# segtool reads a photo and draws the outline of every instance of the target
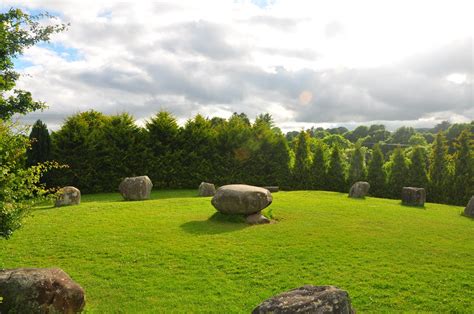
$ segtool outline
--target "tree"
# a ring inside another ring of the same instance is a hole
[[[39,22],[42,16],[31,16],[18,9],[11,9],[5,13],[0,13],[0,237],[7,238],[11,236],[13,232],[21,226],[21,220],[33,205],[49,193],[40,183],[41,175],[56,165],[52,163],[40,164],[30,167],[25,167],[28,145],[28,139],[22,134],[14,133],[12,123],[8,120],[15,114],[24,114],[39,109],[44,108],[45,104],[32,99],[30,92],[14,88],[20,75],[14,71],[13,59],[22,53],[25,49],[34,45],[39,42],[48,40],[51,34],[64,30],[66,25],[53,25],[45,26]]]
[[[365,155],[360,145],[357,144],[352,154],[351,158],[348,179],[349,186],[358,181],[364,181],[366,177],[367,173],[367,171],[365,163]]]
[[[393,198],[399,198],[401,194],[403,187],[408,183],[407,174],[408,170],[407,163],[404,156],[402,149],[398,146],[394,151],[392,155],[388,180],[388,185],[389,195]]]
[[[451,197],[451,203],[459,205],[466,205],[472,195],[474,195],[474,161],[472,149],[473,143],[472,134],[468,130],[464,130],[457,139],[457,152],[455,156],[454,178],[453,183]]]
[[[411,127],[401,126],[403,127],[398,128],[391,136],[390,143],[399,144],[407,144],[409,143],[409,139],[415,134],[415,130]]]
[[[330,191],[345,192],[347,189],[345,172],[344,165],[339,146],[335,145],[332,150],[330,158],[329,166],[327,176],[327,185]]]
[[[410,164],[408,168],[408,185],[415,187],[418,187],[427,189],[428,187],[427,162],[425,156],[425,148],[417,146],[413,149],[410,160]]]
[[[376,144],[373,149],[372,153],[372,157],[369,163],[368,170],[367,178],[370,185],[370,194],[378,197],[382,197],[386,195],[386,176],[385,172],[383,168],[384,162],[384,157],[379,144]]]
[[[29,136],[30,143],[30,147],[27,152],[27,161],[29,166],[36,165],[36,164],[51,160],[51,138],[48,130],[46,125],[41,120],[37,120],[33,126],[31,132]]]
[[[324,190],[327,186],[327,163],[325,153],[325,146],[322,142],[318,141],[315,150],[310,170],[311,178],[311,188],[318,190]]]
[[[164,187],[169,188],[177,185],[177,178],[176,176],[179,159],[178,140],[180,129],[175,118],[171,113],[164,111],[159,111],[152,119],[146,123],[147,137],[147,145],[151,151],[152,161],[150,167],[150,177],[155,187]]]
[[[295,188],[300,189],[305,189],[309,188],[310,176],[309,168],[310,166],[310,162],[309,135],[306,131],[302,130],[299,134],[297,138],[296,146],[295,151],[295,163],[293,169],[293,184]]]
[[[447,195],[446,191],[449,178],[449,175],[447,165],[447,148],[445,136],[441,131],[436,135],[435,142],[433,143],[431,160],[429,172],[429,186],[428,197],[431,201],[438,202],[446,202]]]

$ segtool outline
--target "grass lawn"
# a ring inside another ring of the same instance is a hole
[[[346,194],[312,191],[286,192],[275,193],[271,209],[278,222],[274,224],[255,226],[209,219],[215,212],[208,198],[195,197],[197,191],[153,191],[152,200],[140,202],[124,202],[118,194],[84,195],[80,206],[60,208],[47,207],[36,210],[10,240],[0,240],[0,268],[35,267],[60,267],[86,290],[87,300],[86,310],[90,313],[119,312],[186,312],[247,313],[268,297],[305,284],[337,286],[348,291],[358,312],[425,311],[474,313],[474,220],[459,215],[463,208],[427,203],[425,209],[402,206],[399,201],[373,198],[362,200],[349,199]]]

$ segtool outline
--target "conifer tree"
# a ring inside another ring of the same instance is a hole
[[[315,149],[311,166],[310,171],[311,179],[310,177],[311,184],[311,188],[318,190],[323,190],[327,188],[327,163],[325,153],[325,147],[322,142],[318,142]]]
[[[295,151],[295,163],[293,169],[293,185],[298,189],[305,189],[309,188],[309,182],[310,175],[309,171],[310,165],[309,134],[303,130],[298,134]]]
[[[31,166],[47,161],[51,159],[51,140],[49,132],[46,125],[41,120],[37,120],[34,124],[30,133],[29,138],[31,146],[27,152],[27,162],[29,166]]]
[[[357,144],[351,157],[349,172],[348,180],[349,185],[351,185],[356,182],[365,180],[367,175],[367,171],[365,163],[365,157],[362,149],[360,145],[361,144]]]
[[[441,131],[436,136],[435,140],[433,144],[431,160],[429,172],[429,189],[427,195],[430,200],[436,202],[446,202],[447,195],[446,191],[449,179],[449,175],[447,165],[447,148],[445,136]]]
[[[456,204],[461,206],[467,204],[471,196],[474,195],[474,162],[472,146],[473,146],[472,134],[468,130],[464,130],[457,139],[457,152],[455,155],[455,161],[454,176],[450,203]]]
[[[408,185],[415,187],[423,188],[427,189],[428,187],[427,163],[426,161],[424,148],[420,146],[417,146],[413,149],[410,160],[410,164],[408,168]]]
[[[373,149],[372,153],[372,157],[369,163],[367,179],[370,184],[370,188],[369,193],[374,196],[381,197],[386,196],[386,175],[383,167],[384,163],[384,157],[379,144],[376,144]]]
[[[327,176],[328,188],[333,191],[344,192],[347,190],[344,166],[339,146],[335,145],[332,150],[329,165]]]
[[[401,196],[402,188],[407,185],[408,181],[407,175],[408,171],[407,163],[404,156],[402,149],[398,146],[394,151],[391,160],[390,171],[388,181],[388,185],[387,187],[389,191],[389,195],[393,198],[398,198]]]

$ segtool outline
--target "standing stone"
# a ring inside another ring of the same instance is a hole
[[[259,224],[265,224],[270,223],[270,220],[266,217],[261,214],[261,212],[259,212],[246,216],[246,221],[247,223],[252,225]]]
[[[61,188],[58,192],[57,198],[55,202],[55,207],[57,207],[69,205],[76,205],[80,204],[81,198],[81,194],[80,190],[72,186],[68,186]]]
[[[198,195],[201,196],[214,196],[216,192],[216,190],[214,184],[205,182],[201,182],[201,183],[199,186],[199,190]]]
[[[279,186],[264,186],[262,187],[268,190],[272,193],[275,193],[279,191]]]
[[[336,287],[332,286],[315,286],[308,285],[280,294],[265,301],[255,308],[251,314],[277,313],[326,313],[351,314],[355,312],[351,304],[350,298],[347,292]]]
[[[18,268],[20,269],[0,270],[0,295],[3,299],[0,303],[0,313],[76,313],[81,312],[85,305],[85,297],[84,290],[76,283],[63,271],[57,268]]]
[[[366,194],[367,195],[370,188],[370,184],[368,182],[360,181],[355,183],[351,186],[349,193],[349,197],[354,198],[365,198]]]
[[[150,198],[150,193],[153,186],[151,181],[148,176],[140,176],[136,177],[127,177],[121,182],[119,186],[119,190],[124,199],[133,201],[140,200],[146,200]]]
[[[272,195],[268,190],[260,187],[240,184],[236,184],[234,185],[226,185],[219,188],[211,201],[212,205],[220,212],[224,214],[239,214],[250,215],[261,211],[272,203]]]
[[[424,188],[407,187],[403,187],[402,192],[402,204],[404,205],[417,206],[424,206],[424,204],[426,200],[426,193]]]
[[[469,217],[474,218],[474,196],[472,196],[465,209],[464,210],[464,215]]]

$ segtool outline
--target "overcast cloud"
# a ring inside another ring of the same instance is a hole
[[[234,111],[247,113],[251,118],[260,113],[269,112],[284,131],[318,124],[327,127],[341,125],[352,127],[358,124],[383,123],[392,128],[405,124],[420,127],[431,126],[446,119],[456,123],[474,119],[473,83],[474,69],[472,1],[464,1],[273,1],[253,3],[249,1],[177,1],[145,3],[140,1],[61,1],[45,0],[17,1],[3,0],[1,10],[17,5],[30,10],[46,10],[57,14],[63,22],[71,23],[69,30],[54,37],[50,46],[32,47],[21,59],[23,77],[17,85],[33,92],[34,97],[49,103],[49,109],[28,116],[28,122],[40,118],[54,129],[69,114],[90,109],[111,113],[129,112],[142,122],[162,108],[171,111],[182,121],[197,114],[227,117]]]

